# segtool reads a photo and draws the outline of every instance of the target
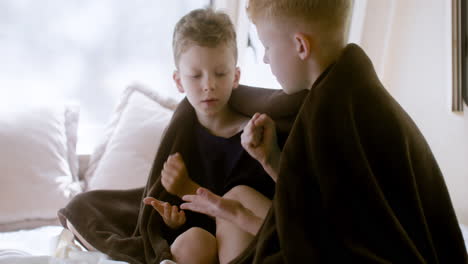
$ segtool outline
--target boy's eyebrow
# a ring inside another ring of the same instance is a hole
[[[230,69],[230,67],[228,65],[224,64],[219,64],[221,65],[217,65],[213,67],[214,70],[225,71],[231,70]],[[191,67],[189,66],[185,68],[189,71],[200,71],[200,68],[198,67]]]
[[[199,67],[194,66],[196,67],[194,67],[189,65],[184,65],[183,69],[186,71],[200,71]]]
[[[220,64],[214,67],[217,69],[228,70],[230,69],[230,68],[228,64],[227,63],[223,63],[221,64]]]
[[[216,70],[221,71],[227,71],[230,69],[227,67],[223,66],[221,67],[216,67]]]

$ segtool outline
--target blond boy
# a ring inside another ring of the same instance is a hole
[[[278,181],[273,206],[255,240],[233,263],[467,263],[466,249],[443,177],[426,141],[412,120],[382,86],[369,59],[356,44],[346,45],[346,37],[352,4],[352,0],[250,0],[247,9],[250,18],[255,25],[265,50],[264,62],[268,64],[285,92],[291,94],[304,90],[309,90],[282,153],[275,143],[274,123],[266,114],[256,114],[245,128],[242,137],[243,147],[259,161],[272,178]],[[188,202],[180,208],[209,207],[221,203],[222,198],[200,195],[183,197]]]
[[[226,263],[242,252],[257,232],[271,204],[270,200],[274,191],[274,182],[263,170],[256,160],[251,158],[242,148],[240,134],[250,119],[232,110],[228,104],[232,91],[238,87],[240,75],[240,68],[236,67],[237,61],[236,35],[232,23],[226,14],[208,9],[197,9],[189,13],[179,20],[174,31],[173,43],[174,59],[176,67],[173,77],[179,91],[186,94],[187,99],[194,110],[199,128],[194,129],[194,133],[202,135],[190,144],[199,145],[200,153],[207,153],[201,159],[202,164],[196,166],[209,168],[205,171],[198,169],[197,176],[186,166],[182,156],[178,153],[169,156],[161,173],[161,183],[168,192],[179,197],[186,195],[202,194],[213,195],[217,193],[224,197],[223,206],[234,209],[222,211],[230,213],[222,215],[213,214],[209,212],[201,212],[214,217],[216,222],[216,231],[212,232],[203,226],[189,224],[188,230],[181,229],[190,219],[184,211],[171,204],[149,197],[144,200],[145,204],[152,205],[159,213],[168,227],[175,231],[182,230],[170,246],[174,261],[181,263]],[[212,152],[222,155],[229,152],[238,153],[238,155],[225,154],[233,159],[226,161],[213,156]],[[208,167],[218,168],[220,163],[227,163],[226,170],[216,170],[216,175],[213,175],[214,170]],[[221,189],[209,190],[200,186],[206,184],[213,186],[225,186]],[[205,149],[205,145],[214,146],[214,149]],[[215,164],[208,162],[213,158],[217,159]],[[193,177],[199,178],[199,182],[195,181]],[[234,217],[239,221],[231,222]],[[213,221],[206,216],[206,221]],[[211,141],[219,142],[214,145]]]

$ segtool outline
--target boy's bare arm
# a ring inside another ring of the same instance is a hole
[[[265,170],[270,176],[276,182],[278,176],[280,156],[281,152],[277,143],[276,131],[274,122],[268,115],[256,113],[245,127],[241,137],[241,143],[245,150],[254,158],[259,161]]]
[[[180,209],[189,210],[205,214],[216,218],[220,218],[236,224],[240,228],[253,235],[257,233],[263,223],[263,219],[255,215],[252,211],[245,207],[238,201],[221,197],[211,192],[205,188],[199,188],[195,195],[187,195],[181,198],[186,202],[180,205]]]
[[[279,150],[272,152],[270,156],[270,160],[264,164],[262,164],[262,165],[264,169],[270,176],[276,182],[278,178],[279,168],[280,159],[281,153]]]

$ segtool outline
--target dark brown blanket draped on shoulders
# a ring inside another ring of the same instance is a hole
[[[427,143],[412,120],[384,88],[378,79],[369,59],[358,46],[352,44],[347,46],[342,55],[310,91],[299,112],[283,151],[273,206],[254,242],[232,263],[467,263],[465,246],[443,177]]]
[[[107,254],[114,259],[137,264],[147,263],[152,264],[171,257],[169,249],[169,241],[182,231],[174,232],[167,228],[159,214],[151,207],[143,205],[142,199],[148,195],[176,205],[181,203],[180,199],[166,192],[160,182],[160,173],[167,158],[171,154],[178,152],[183,156],[189,172],[197,169],[195,154],[191,151],[196,117],[192,107],[185,98],[177,108],[168,127],[165,132],[159,148],[146,186],[141,188],[129,190],[100,190],[83,193],[77,196],[64,208],[57,212],[61,221],[65,227],[67,218],[83,238],[98,250]],[[298,94],[294,96],[286,96],[281,90],[275,90],[241,86],[233,92],[230,102],[240,113],[250,116],[257,111],[269,113],[278,124],[278,131],[285,133],[289,131],[306,93]],[[260,102],[250,101],[255,107],[246,104],[245,102],[254,99]],[[187,217],[187,223],[191,219]]]

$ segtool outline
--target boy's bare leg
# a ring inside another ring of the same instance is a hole
[[[171,252],[173,256],[173,260],[179,264],[214,264],[218,263],[218,258],[217,245],[216,238],[206,230],[196,227],[190,229],[178,236],[171,246]]]
[[[217,218],[216,221],[217,226],[216,235],[218,246],[218,255],[220,264],[228,263],[240,254],[247,247],[254,237],[252,234],[247,233],[231,222]],[[264,220],[271,206],[271,200],[252,188],[244,185],[240,185],[233,188],[222,197],[235,200],[240,202],[245,207],[249,209]]]

